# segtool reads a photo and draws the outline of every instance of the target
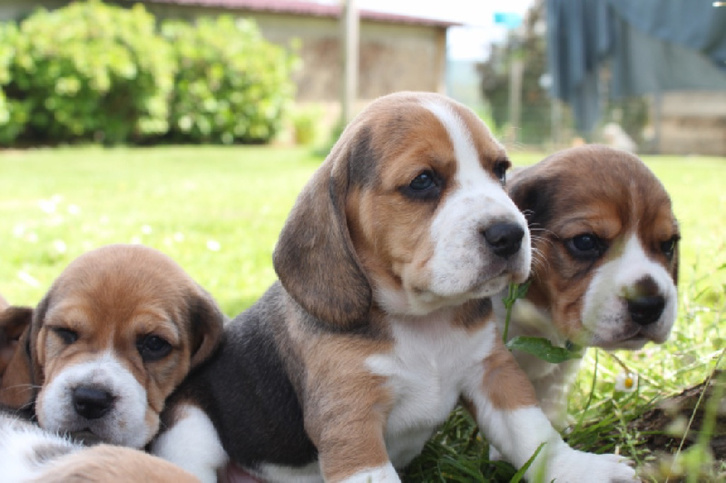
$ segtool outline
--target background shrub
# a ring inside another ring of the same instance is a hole
[[[7,142],[19,134],[30,141],[60,141],[91,140],[114,143],[140,139],[146,136],[166,133],[168,126],[168,98],[171,92],[175,67],[168,44],[155,31],[155,19],[139,4],[127,9],[105,5],[96,0],[73,4],[51,12],[39,10],[21,23],[17,33],[11,26],[5,26],[2,36],[11,42],[0,42],[0,81],[5,97],[0,107],[0,141]],[[12,57],[6,68],[9,78],[3,86],[2,54]],[[2,129],[3,118],[7,122]]]
[[[0,25],[0,144],[10,145],[25,129],[28,121],[29,101],[9,98],[6,92],[12,79],[10,67],[15,55],[15,44],[17,40],[18,32],[15,24],[9,23]]]
[[[290,77],[298,57],[289,51],[264,40],[254,22],[249,20],[236,20],[229,16],[214,18],[202,18],[194,25],[174,20],[163,22],[162,34],[173,47],[179,67],[175,81],[175,90],[171,105],[170,138],[178,141],[235,143],[266,143],[280,130],[284,113],[294,94],[294,85]]]

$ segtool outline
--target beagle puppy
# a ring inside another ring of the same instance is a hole
[[[143,448],[158,431],[160,414],[167,398],[192,368],[204,361],[216,347],[222,332],[223,316],[211,296],[198,285],[169,257],[153,249],[138,245],[110,245],[89,252],[77,258],[61,273],[32,314],[26,312],[27,320],[32,319],[21,344],[5,373],[0,388],[0,403],[15,408],[32,407],[40,427],[53,432],[68,433],[79,439],[87,439],[136,448]]]
[[[226,465],[266,481],[399,481],[396,470],[411,461],[460,400],[473,414],[485,435],[519,468],[545,443],[527,476],[543,470],[546,480],[603,482],[630,479],[635,471],[617,455],[592,455],[568,447],[539,408],[531,384],[503,344],[493,317],[491,297],[512,281],[523,282],[530,272],[530,242],[525,219],[504,191],[505,173],[510,163],[503,148],[473,111],[445,97],[430,93],[397,93],[375,100],[348,127],[299,196],[283,228],[272,258],[279,278],[255,305],[227,324],[219,350],[199,370],[192,372],[169,402],[164,429],[152,444],[152,451],[211,483]]]
[[[34,482],[41,483],[103,482],[138,481],[150,482],[173,481],[177,483],[191,483],[199,481],[190,474],[166,461],[138,450],[122,447],[103,444],[91,447],[86,447],[74,442],[70,438],[46,431],[31,422],[15,418],[5,413],[0,412],[0,468],[2,468],[2,481],[6,483]]]
[[[676,318],[679,228],[667,193],[662,184],[638,157],[627,152],[598,145],[585,145],[556,153],[535,165],[516,171],[509,180],[508,193],[526,217],[532,234],[533,264],[530,287],[525,298],[514,303],[509,330],[510,337],[521,335],[548,338],[555,346],[599,347],[608,350],[641,348],[648,342],[662,343],[667,339]],[[580,363],[579,358],[559,364],[547,363],[531,355],[515,351],[515,356],[533,384],[541,406],[556,427],[565,424],[568,392]],[[504,323],[504,307],[499,296],[494,303],[500,325]]]

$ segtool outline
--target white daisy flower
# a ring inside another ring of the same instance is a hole
[[[616,376],[615,385],[615,391],[620,392],[634,392],[638,385],[638,375],[634,373],[626,372],[621,372]]]

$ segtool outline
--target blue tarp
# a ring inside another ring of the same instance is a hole
[[[578,130],[588,133],[595,127],[600,117],[600,104],[604,95],[616,98],[675,90],[726,90],[726,7],[715,7],[713,0],[547,0],[548,43],[548,67],[553,80],[551,94],[571,105]],[[601,75],[602,67],[609,64],[609,82],[604,83]]]

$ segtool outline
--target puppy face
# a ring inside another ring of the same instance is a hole
[[[105,442],[134,447],[144,446],[158,430],[159,416],[166,398],[193,366],[204,360],[216,346],[224,319],[213,301],[173,260],[147,247],[114,245],[90,252],[73,261],[55,282],[34,315],[31,334],[31,351],[36,381],[42,385],[36,401],[36,412],[41,426],[50,430],[66,432],[88,432]]]
[[[373,282],[379,302],[390,313],[422,315],[444,306],[457,305],[469,299],[489,296],[499,291],[512,279],[521,280],[527,276],[529,268],[528,250],[519,250],[520,245],[529,241],[525,221],[503,189],[505,174],[510,165],[503,148],[492,136],[484,124],[467,109],[443,98],[433,96],[414,99],[402,97],[397,105],[372,113],[369,118],[361,120],[359,146],[365,145],[366,156],[376,160],[359,179],[354,179],[352,193],[348,195],[346,211],[354,246]]]
[[[511,280],[524,280],[529,273],[530,257],[528,248],[529,238],[525,220],[503,189],[505,173],[510,164],[503,149],[480,120],[468,109],[444,97],[433,94],[400,93],[385,97],[371,104],[346,130],[323,167],[302,194],[281,236],[276,257],[276,268],[283,284],[292,295],[309,291],[315,267],[292,266],[300,257],[282,260],[286,253],[322,253],[328,256],[318,264],[331,273],[320,275],[338,287],[353,287],[357,295],[327,305],[347,308],[344,312],[365,314],[372,299],[388,313],[407,315],[423,315],[443,307],[459,305],[468,299],[485,297],[498,292]],[[338,240],[327,247],[311,249],[313,243],[321,244],[320,234],[309,233],[314,219],[321,218]],[[292,283],[294,271],[305,277],[299,289]],[[332,263],[342,246],[346,252],[341,255],[348,263]],[[315,302],[311,296],[306,308],[315,314]],[[314,293],[330,292],[329,286]],[[290,244],[309,244],[291,249]]]
[[[583,146],[558,153],[514,176],[509,193],[526,215],[532,232],[534,257],[533,280],[528,299],[537,305],[550,311],[558,330],[573,342],[610,349],[637,349],[649,341],[660,343],[666,340],[676,317],[679,228],[666,191],[650,170],[636,156],[601,146]]]

